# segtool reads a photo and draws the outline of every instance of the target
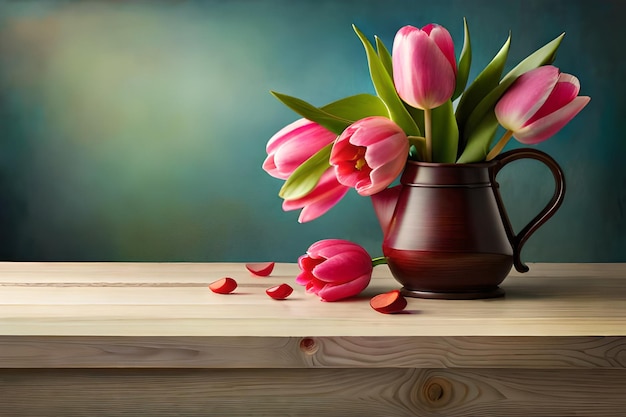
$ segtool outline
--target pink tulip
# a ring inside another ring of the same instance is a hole
[[[350,188],[339,183],[332,168],[328,168],[322,175],[318,183],[313,190],[303,197],[293,200],[284,200],[282,207],[286,211],[302,209],[298,221],[302,223],[310,221],[322,215],[340,201]]]
[[[268,155],[263,164],[263,169],[269,174],[274,177],[282,179],[286,179],[292,174],[294,170],[309,158],[324,147],[335,140],[337,135],[316,123],[303,118],[292,123],[282,129],[270,138],[267,144],[266,149]]]
[[[450,34],[444,27],[434,24],[429,24],[421,29],[411,26],[405,26],[398,31],[395,37],[392,51],[393,73],[394,82],[399,96],[411,106],[422,109],[432,109],[441,105],[451,98],[455,90],[457,69],[452,38]]]
[[[355,188],[359,195],[366,196],[374,194],[384,189],[391,184],[404,168],[409,150],[409,141],[403,130],[387,117],[373,116],[358,121],[349,126],[337,139],[331,151],[330,162],[335,168],[335,173],[339,182],[346,186]]]
[[[298,264],[302,272],[295,278],[298,284],[306,286],[306,291],[318,295],[323,301],[335,301],[357,295],[366,288],[370,281],[373,269],[371,257],[366,250],[357,244],[345,240],[335,239],[325,239],[317,242],[310,246],[306,254],[298,258]]]
[[[580,88],[579,80],[573,75],[562,73],[555,66],[542,66],[521,75],[505,93],[495,107],[495,114],[500,124],[506,129],[511,132],[518,141],[525,144],[535,144],[543,141],[554,135],[584,108],[591,99],[586,96],[578,96]]]

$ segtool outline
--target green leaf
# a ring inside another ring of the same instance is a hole
[[[353,25],[354,30],[361,41],[365,49],[372,81],[377,94],[383,100],[389,111],[390,118],[403,129],[407,135],[422,136],[415,122],[405,107],[404,104],[397,94],[393,81],[370,42],[357,27]]]
[[[541,66],[553,63],[556,57],[556,54],[561,42],[565,35],[563,32],[562,34],[530,55],[522,61],[506,75],[500,83],[499,88],[505,90],[521,75],[526,72]]]
[[[393,80],[393,68],[392,59],[391,55],[380,38],[375,36],[376,47],[378,54],[378,56],[385,69]]]
[[[296,169],[286,181],[279,192],[279,196],[284,199],[293,200],[303,197],[309,193],[317,184],[324,173],[330,166],[329,159],[333,143],[330,143],[308,159]]]
[[[508,88],[519,76],[528,71],[544,65],[550,64],[554,61],[557,50],[565,34],[561,35],[539,49],[520,62],[516,67],[511,70],[493,90],[487,94],[474,109],[468,119],[463,131],[465,137],[470,137],[473,131],[482,121],[488,113],[493,111],[496,103],[502,95]]]
[[[312,105],[303,100],[293,97],[272,91],[273,95],[290,108],[303,117],[319,124],[338,135],[348,126],[354,122],[365,117],[374,116],[380,116],[389,117],[389,113],[385,105],[380,98],[369,94],[360,94],[344,98],[328,104],[319,108]]]
[[[409,151],[409,158],[413,160],[422,161],[426,160],[426,155],[425,157],[426,149],[426,140],[424,137],[408,136],[410,146]]]
[[[393,70],[392,57],[388,50],[383,43],[378,37],[375,37],[376,41],[376,45],[379,57],[381,62],[392,79],[393,79]],[[409,113],[411,117],[415,122],[420,132],[424,130],[424,117],[423,110],[415,108],[405,103],[404,104],[406,109]]]
[[[498,122],[494,112],[491,112],[486,115],[478,126],[473,130],[461,155],[457,161],[457,163],[468,163],[484,161],[497,130],[498,126]]]
[[[433,162],[450,163],[454,163],[457,157],[459,132],[454,113],[454,108],[450,99],[446,103],[432,110]]]
[[[468,80],[472,57],[471,44],[469,29],[467,24],[467,20],[463,18],[464,26],[464,42],[459,59],[457,71],[456,84],[455,90],[452,97],[452,101],[459,97],[463,92],[466,86]]]
[[[333,115],[310,104],[303,100],[293,97],[272,91],[270,92],[287,106],[306,119],[313,121],[333,132],[339,135],[343,130],[352,123],[350,120],[344,119]]]
[[[463,94],[458,104],[456,112],[457,121],[461,132],[461,149],[466,145],[467,139],[465,128],[468,119],[478,104],[499,84],[508,56],[510,45],[511,37],[510,34],[505,43],[491,61],[481,72]]]
[[[379,97],[369,94],[359,94],[341,99],[321,107],[324,112],[349,121],[353,122],[369,116],[380,116],[389,117],[388,109]]]

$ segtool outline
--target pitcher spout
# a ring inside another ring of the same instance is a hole
[[[383,234],[386,235],[389,228],[400,193],[401,186],[399,185],[384,190],[371,196],[372,203]]]

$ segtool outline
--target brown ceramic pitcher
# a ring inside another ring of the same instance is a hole
[[[565,185],[563,173],[558,164],[547,154],[537,150],[524,148],[505,152],[489,162],[466,164],[442,164],[409,161],[403,173],[400,186],[387,190],[385,198],[372,198],[384,232],[383,253],[396,280],[403,285],[402,292],[408,296],[425,298],[466,299],[498,297],[505,293],[498,285],[506,278],[513,264],[518,272],[528,272],[528,267],[520,260],[520,250],[529,237],[557,211],[564,197]],[[500,196],[496,175],[507,163],[524,158],[535,159],[547,165],[554,177],[556,185],[554,195],[546,207],[517,234],[513,230]]]

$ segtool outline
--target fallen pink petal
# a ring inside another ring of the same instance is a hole
[[[209,289],[215,293],[222,294],[229,294],[233,292],[237,288],[238,284],[237,284],[236,280],[230,277],[225,277],[220,279],[209,284]]]
[[[278,300],[283,300],[290,296],[293,292],[293,288],[289,285],[285,283],[283,283],[276,286],[271,287],[266,290],[266,294],[272,298]]]
[[[264,262],[262,263],[247,263],[245,266],[248,271],[254,275],[259,276],[269,276],[273,271],[276,262]]]
[[[386,314],[394,314],[403,311],[406,307],[408,303],[404,297],[399,290],[392,290],[392,291],[374,296],[370,301],[370,306],[375,310],[381,313]]]

